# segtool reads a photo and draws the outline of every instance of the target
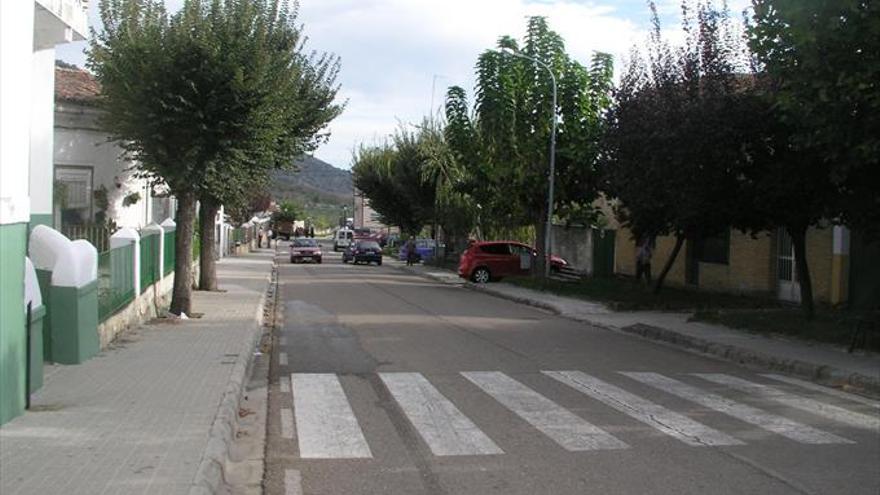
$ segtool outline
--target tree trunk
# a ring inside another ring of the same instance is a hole
[[[177,196],[178,202],[176,216],[175,271],[171,305],[169,311],[177,316],[183,313],[191,313],[192,282],[193,278],[192,267],[193,262],[192,249],[195,215],[195,194],[191,192],[185,192]]]
[[[653,293],[658,294],[662,288],[664,281],[675,261],[685,240],[685,235],[682,233],[676,233],[676,242],[674,248],[665,264],[663,269],[657,278],[654,286]]]
[[[205,291],[217,291],[217,280],[215,254],[216,250],[215,221],[216,215],[219,210],[219,206],[212,198],[203,198],[199,212],[200,226],[200,266],[199,289]]]
[[[810,274],[806,256],[806,227],[785,227],[791,237],[794,250],[795,262],[798,281],[800,288],[801,304],[805,317],[810,321],[814,315],[814,305]]]

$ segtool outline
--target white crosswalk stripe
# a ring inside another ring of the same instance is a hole
[[[713,394],[671,378],[653,372],[620,372],[625,376],[711,409],[721,412],[735,418],[802,443],[815,444],[854,443],[849,440],[756,408],[730,400],[718,395]]]
[[[543,396],[515,380],[500,372],[463,372],[462,375],[489,395],[567,450],[572,451],[581,451],[628,448],[628,445]]]
[[[301,458],[371,458],[372,454],[346,397],[340,382],[334,374],[292,374],[291,378],[293,394],[296,429]]]
[[[880,401],[874,400],[836,389],[810,382],[777,374],[763,374],[761,376],[792,385],[829,395],[860,403],[880,410]]]
[[[380,377],[405,414],[432,451],[436,456],[503,454],[502,450],[471,421],[463,414],[426,379],[420,373],[379,373]]]
[[[691,446],[712,446],[743,445],[743,442],[659,405],[627,392],[620,388],[579,371],[542,371],[547,375],[625,414]]]
[[[752,382],[730,375],[710,373],[698,373],[694,375],[707,380],[716,383],[769,400],[775,401],[790,407],[799,409],[859,428],[874,430],[880,429],[880,418],[854,412],[837,406],[789,393],[774,387]]]

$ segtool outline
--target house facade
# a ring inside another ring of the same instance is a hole
[[[28,234],[37,225],[52,225],[53,199],[54,70],[56,45],[85,39],[88,34],[86,2],[79,0],[18,0],[0,2],[0,131],[0,424],[22,413],[27,399],[26,369],[28,361],[27,349],[25,289],[25,271]]]
[[[721,235],[708,239],[686,241],[666,278],[668,285],[741,294],[764,296],[794,303],[800,302],[800,288],[796,271],[793,245],[787,233],[781,229],[752,236],[732,229]],[[807,263],[810,271],[813,294],[815,302],[836,306],[851,305],[861,308],[877,308],[880,304],[880,265],[876,261],[880,256],[880,244],[866,242],[858,236],[853,236],[846,227],[827,224],[809,228],[806,238]],[[637,247],[631,232],[617,225],[617,239],[615,250],[614,270],[616,274],[635,275]],[[657,237],[652,263],[653,276],[659,273],[674,248],[675,240],[672,236]]]

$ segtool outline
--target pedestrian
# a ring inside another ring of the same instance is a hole
[[[644,236],[638,246],[636,256],[636,282],[640,284],[643,275],[648,286],[650,286],[651,282],[651,260],[653,252],[652,239],[648,236]]]
[[[417,254],[416,250],[415,243],[411,237],[407,242],[405,246],[406,252],[406,262],[407,266],[413,266],[417,259]]]
[[[266,236],[266,247],[271,249],[272,245],[272,240],[273,232],[271,228],[270,227],[267,231]]]

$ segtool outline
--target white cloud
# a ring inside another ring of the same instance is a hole
[[[581,63],[587,63],[595,50],[614,54],[616,67],[620,68],[631,46],[644,40],[649,14],[643,0],[301,0],[299,22],[304,24],[309,41],[306,49],[333,52],[341,57],[341,98],[349,101],[344,114],[332,123],[330,141],[316,152],[316,156],[340,167],[350,167],[351,150],[360,143],[380,142],[402,122],[418,122],[429,112],[436,75],[435,107],[441,106],[447,86],[458,85],[472,93],[474,65],[480,52],[493,47],[500,36],[509,35],[522,39],[528,16],[545,15],[551,27],[564,38],[568,52]],[[59,49],[59,57],[82,65],[83,42]],[[673,14],[663,19],[666,26],[677,24],[678,0],[661,0],[661,10]],[[92,1],[91,22],[97,26],[96,1]],[[170,10],[177,9],[183,0],[166,0]],[[732,5],[737,7],[749,0],[735,0]]]

